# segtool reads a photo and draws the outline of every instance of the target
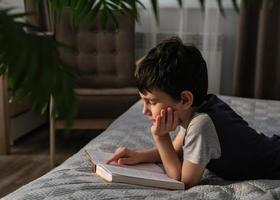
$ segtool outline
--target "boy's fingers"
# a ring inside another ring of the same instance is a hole
[[[156,121],[154,127],[155,125],[155,129],[154,129],[156,136],[157,134],[158,132],[159,134],[160,129],[160,125],[161,127],[160,122],[161,121],[160,118],[161,118],[159,114],[156,118]]]
[[[167,109],[167,118],[166,122],[167,120],[166,127],[168,131],[171,129],[172,129],[173,125],[173,115],[172,110],[169,106]]]
[[[108,164],[114,161],[117,162],[119,158],[124,157],[128,152],[129,151],[125,148],[121,147],[122,148],[118,148],[112,158],[111,158],[104,163]]]
[[[131,164],[134,164],[135,163],[132,158],[121,158],[119,159],[118,160],[118,164],[124,165],[125,164],[129,164],[127,165]]]
[[[174,115],[173,124],[173,129],[176,129],[179,123],[179,119],[178,112],[176,111],[174,111]]]
[[[118,154],[114,155],[113,156],[113,157],[106,161],[105,164],[109,164],[114,161],[117,162],[117,161],[121,156]]]
[[[160,116],[160,121],[159,125],[158,134],[160,135],[163,130],[164,130],[165,126],[165,121],[162,116],[161,118]]]
[[[160,126],[160,131],[164,131],[166,127],[166,115],[165,110],[162,109],[161,111]]]
[[[111,158],[105,162],[105,164],[109,164],[114,161],[115,161],[115,157]]]

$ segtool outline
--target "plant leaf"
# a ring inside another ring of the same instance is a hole
[[[183,0],[177,0],[178,3],[181,8],[183,5]]]
[[[237,0],[232,0],[232,3],[234,8],[237,13],[241,12],[240,11],[239,7],[237,3]]]
[[[153,12],[157,23],[159,23],[158,8],[157,0],[150,0],[151,2]]]
[[[199,2],[201,6],[202,11],[204,14],[205,10],[205,0],[199,0]]]
[[[32,103],[34,109],[35,109],[42,113],[45,113],[48,106],[50,96],[54,97],[56,104],[56,108],[55,113],[65,116],[68,131],[76,113],[76,99],[74,91],[74,86],[75,72],[67,66],[64,66],[59,57],[58,48],[63,46],[55,41],[54,39],[43,34],[36,34],[37,28],[26,33],[26,28],[33,28],[24,23],[15,21],[20,17],[25,16],[23,13],[15,14],[11,14],[6,10],[0,10],[0,75],[7,72],[8,74],[8,81],[10,88],[17,99],[29,97]]]
[[[224,10],[222,0],[217,0],[218,5],[219,9],[220,12],[223,17],[225,17],[226,16]]]

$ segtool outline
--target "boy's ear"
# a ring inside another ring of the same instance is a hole
[[[190,91],[184,90],[186,91],[182,91],[181,94],[181,102],[184,108],[188,109],[192,106],[193,102],[193,95]]]

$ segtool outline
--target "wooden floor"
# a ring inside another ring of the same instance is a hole
[[[49,163],[49,134],[47,125],[40,128],[28,134],[15,142],[11,149],[11,154],[6,156],[0,155],[0,198],[13,191],[25,184],[41,176],[47,172],[51,169]],[[92,131],[75,131],[67,134],[61,131],[57,134],[57,144],[56,142],[57,152],[56,156],[57,158],[57,163],[60,163],[67,159],[70,156],[75,153],[97,135],[102,131]]]

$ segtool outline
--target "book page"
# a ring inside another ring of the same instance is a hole
[[[179,181],[169,178],[166,174],[153,172],[149,171],[146,171],[135,169],[130,168],[130,169],[127,168],[125,169],[122,167],[111,165],[105,164],[101,164],[102,168],[111,172],[112,175],[116,174],[117,175],[121,175],[125,177],[132,177],[149,180],[154,180],[166,182],[175,183],[179,183]]]
[[[120,165],[116,163],[112,163],[108,165],[116,166],[120,168],[127,169],[132,169],[141,170],[143,171],[152,172],[164,174],[165,173],[162,166],[152,163],[142,163],[135,165]],[[95,161],[95,164],[99,164],[103,163],[104,164],[108,159],[112,157],[113,153],[110,153],[98,151],[90,149],[86,149],[86,151],[89,155],[91,158],[91,159]]]
[[[151,163],[147,163],[134,165],[119,165],[115,163],[111,164],[105,164],[105,162],[112,157],[113,153],[107,153],[94,150],[86,149],[86,155],[88,156],[95,167],[94,173],[95,173],[102,178],[110,182],[118,182],[132,184],[147,186],[163,188],[168,189],[182,190],[185,188],[184,183],[176,180],[172,179],[165,174],[163,169],[156,164]]]

